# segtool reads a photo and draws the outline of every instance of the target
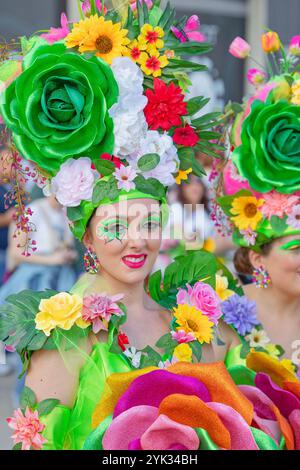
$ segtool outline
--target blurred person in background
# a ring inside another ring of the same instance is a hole
[[[31,289],[39,291],[44,289],[67,290],[73,285],[76,280],[76,273],[73,265],[76,259],[76,253],[74,249],[74,240],[68,226],[67,220],[62,208],[56,200],[54,195],[46,198],[38,199],[31,203],[30,206],[32,213],[30,220],[34,227],[33,238],[36,243],[36,251],[27,257],[22,254],[26,235],[23,233],[14,237],[15,225],[11,224],[10,231],[9,244],[7,252],[7,269],[9,273],[9,279],[5,285],[0,289],[0,304],[4,301],[7,296],[15,292],[16,290]]]

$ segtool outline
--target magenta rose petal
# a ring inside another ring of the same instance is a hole
[[[271,420],[276,420],[275,415],[271,408],[273,404],[272,400],[261,390],[253,386],[244,385],[240,385],[239,388],[242,392],[253,404],[255,412],[259,418]]]
[[[141,446],[141,442],[140,439],[134,439],[134,440],[130,442],[128,446],[128,450],[132,450],[135,451],[139,450],[143,450]]]
[[[172,394],[195,395],[205,402],[210,401],[210,394],[206,386],[198,380],[192,377],[184,376],[172,373],[165,370],[156,370],[145,375],[139,377],[134,380],[126,391],[119,400],[114,411],[114,418],[116,417],[128,409],[136,406],[145,405],[156,407],[158,408],[163,399]]]
[[[297,409],[292,412],[289,417],[289,421],[292,427],[295,437],[295,450],[300,450],[300,410]]]
[[[144,433],[141,438],[141,445],[144,450],[169,450],[175,446],[179,450],[178,448],[191,450],[197,450],[199,446],[199,439],[195,430],[189,426],[178,423],[172,420],[165,415],[161,414],[151,426]]]
[[[294,409],[300,410],[300,400],[292,393],[288,391],[282,389],[274,383],[268,375],[264,373],[258,373],[255,378],[255,382],[256,386],[266,394],[273,402],[278,408],[284,417],[288,418]]]
[[[103,440],[103,450],[129,450],[129,445],[133,445],[133,441],[137,441],[158,417],[158,408],[147,406],[139,406],[129,409],[113,420],[104,435]]]
[[[212,402],[207,404],[210,408],[216,412],[225,426],[228,430],[230,434],[231,440],[231,450],[260,450],[256,443],[253,436],[250,428],[242,416],[235,410],[229,406],[221,403]]]

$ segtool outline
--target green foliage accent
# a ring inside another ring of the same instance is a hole
[[[157,341],[156,346],[157,347],[164,350],[165,354],[169,356],[172,356],[174,350],[178,344],[175,340],[172,339],[172,337],[171,333],[167,333],[167,334],[163,336]]]
[[[187,101],[187,105],[188,113],[191,117],[192,116],[199,112],[210,100],[209,98],[205,98],[201,96],[197,97],[194,97]]]
[[[39,310],[40,301],[51,297],[58,293],[55,291],[47,290],[43,292],[33,292],[29,290],[24,290],[18,294],[9,296],[4,305],[0,306],[0,339],[8,346],[14,346],[21,357],[24,350],[30,351],[34,351],[42,348],[48,337],[41,331],[36,330],[35,317]]]
[[[207,71],[207,67],[204,65],[185,60],[177,59],[173,58],[175,59],[169,59],[169,65],[163,70],[169,70],[173,71],[174,70],[177,72],[182,71],[186,72],[203,71]]]
[[[211,44],[207,43],[202,43],[190,41],[186,42],[185,42],[177,44],[174,48],[175,53],[179,55],[200,55],[205,54],[211,52],[213,48]]]
[[[195,151],[193,148],[189,147],[182,147],[178,149],[178,154],[180,161],[180,169],[182,170],[186,170],[190,168],[192,168],[194,174],[197,176],[202,177],[200,176],[206,175],[206,173],[204,169],[200,163],[196,158],[195,155]]]
[[[136,187],[136,189],[142,192],[147,193],[160,198],[164,198],[166,193],[165,188],[162,183],[161,183],[157,180],[153,178],[145,178],[141,175],[138,175],[134,180]]]
[[[160,161],[160,157],[158,154],[152,153],[151,154],[147,154],[143,156],[139,159],[137,164],[139,169],[142,171],[146,171],[145,172],[153,170],[159,163]]]
[[[108,198],[112,200],[116,199],[120,191],[119,190],[117,186],[117,181],[114,179],[116,178],[112,178],[107,181],[101,180],[98,181],[95,186],[93,191],[92,202],[95,206],[99,204],[103,199]]]
[[[101,159],[98,160],[93,162],[98,172],[103,176],[108,176],[115,172],[115,166],[112,161]]]
[[[270,220],[270,223],[272,228],[278,236],[282,235],[287,227],[287,221],[286,223],[287,217],[286,215],[284,218],[279,218],[278,216],[274,215],[273,215]]]
[[[154,349],[149,346],[147,346],[140,352],[144,353],[141,358],[140,367],[142,368],[152,366],[160,364],[159,363],[162,359],[159,353],[157,353]]]
[[[245,342],[244,342],[240,352],[240,356],[242,359],[246,359],[246,358],[250,352],[250,347],[249,343]]]
[[[217,124],[216,121],[216,119],[220,118],[221,114],[222,113],[216,112],[210,112],[212,113],[208,113],[196,119],[192,120],[192,126],[193,126],[197,128],[203,128],[203,127],[208,125],[208,123],[210,127]]]
[[[22,443],[18,443],[14,445],[12,449],[14,451],[21,451],[22,449]]]
[[[44,416],[50,414],[50,412],[61,402],[57,399],[46,399],[38,403],[38,404],[36,408],[39,414],[39,416]]]
[[[198,362],[200,362],[202,358],[202,349],[203,345],[198,341],[194,341],[189,343],[188,343],[192,350]]]
[[[22,391],[20,398],[20,404],[22,408],[26,408],[27,407],[31,409],[33,409],[36,404],[36,396],[34,392],[30,388],[25,386],[23,390]]]
[[[109,350],[109,352],[116,354],[121,354],[123,352],[121,347],[119,346],[118,341],[118,335],[116,334],[113,339],[111,346]]]

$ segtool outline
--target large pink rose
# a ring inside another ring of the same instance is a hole
[[[187,283],[188,292],[184,289],[179,289],[177,296],[177,304],[188,304],[194,306],[210,319],[209,320],[216,324],[222,315],[221,306],[220,307],[221,302],[219,298],[211,286],[202,282],[198,282],[192,287]]]

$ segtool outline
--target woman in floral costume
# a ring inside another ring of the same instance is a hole
[[[222,320],[222,300],[241,292],[228,270],[210,253],[199,251],[178,258],[166,269],[163,279],[160,271],[149,276],[159,250],[162,230],[168,215],[166,196],[168,186],[185,179],[189,173],[201,174],[202,170],[195,157],[196,150],[214,151],[216,144],[210,143],[219,135],[205,130],[214,125],[209,115],[193,120],[193,116],[205,103],[204,98],[184,99],[188,83],[186,72],[202,68],[179,56],[207,52],[209,45],[190,41],[184,32],[185,21],[176,22],[174,12],[169,5],[162,11],[159,2],[140,2],[125,9],[109,11],[99,2],[83,2],[82,19],[78,24],[69,23],[63,15],[61,29],[52,29],[45,35],[22,41],[24,57],[20,68],[18,59],[10,61],[2,70],[6,85],[0,110],[3,119],[12,136],[12,156],[20,155],[36,164],[35,181],[66,207],[71,230],[87,247],[85,262],[88,273],[68,293],[24,291],[9,298],[0,311],[0,337],[8,349],[15,349],[21,356],[27,377],[19,408],[7,422],[12,429],[16,449],[90,449],[95,448],[172,449],[219,448],[230,449],[295,448],[297,433],[297,391],[280,389],[294,397],[288,410],[279,409],[268,395],[272,393],[274,382],[257,393],[268,398],[271,433],[260,412],[256,417],[253,399],[256,392],[255,373],[240,365],[227,372],[223,361],[233,348],[239,347],[239,338]],[[140,436],[153,424],[172,438],[156,441]],[[111,414],[123,416],[128,409],[129,421],[115,431],[110,431]],[[186,395],[195,413],[195,421],[189,420],[179,412]],[[131,408],[144,405],[140,419],[145,418],[142,428],[130,419]],[[132,401],[125,406],[117,401],[129,392]],[[127,442],[122,441],[126,424],[132,422]],[[129,388],[145,373],[145,377],[137,390]],[[33,245],[25,223],[28,235],[27,253]],[[109,433],[123,442],[110,441]],[[215,362],[207,368],[199,362]],[[151,387],[162,391],[157,397]],[[250,388],[239,390],[241,383]],[[241,439],[233,437],[241,431]],[[263,382],[270,379],[263,373]],[[291,376],[288,383],[298,380]]]
[[[235,265],[238,273],[251,276],[252,283],[244,287],[245,296],[238,316],[235,302],[241,303],[239,299],[232,297],[223,305],[224,319],[237,330],[243,340],[243,358],[252,347],[257,351],[267,353],[274,359],[282,357],[282,364],[286,366],[288,372],[296,372],[300,362],[300,326],[299,321],[300,307],[299,303],[300,293],[299,281],[300,263],[299,253],[300,241],[300,226],[299,222],[300,204],[299,194],[300,186],[299,172],[300,156],[300,77],[297,72],[300,53],[299,36],[292,38],[287,55],[276,32],[270,32],[262,35],[262,46],[268,57],[270,76],[264,70],[250,69],[247,78],[255,87],[255,93],[244,102],[243,106],[233,109],[228,108],[227,114],[231,128],[231,150],[214,172],[211,179],[215,187],[217,212],[215,218],[220,228],[232,234],[233,240],[239,247],[235,256]],[[229,51],[238,58],[250,55],[250,46],[240,38],[235,38]],[[233,120],[234,112],[239,112]],[[275,56],[276,61],[271,64]]]

